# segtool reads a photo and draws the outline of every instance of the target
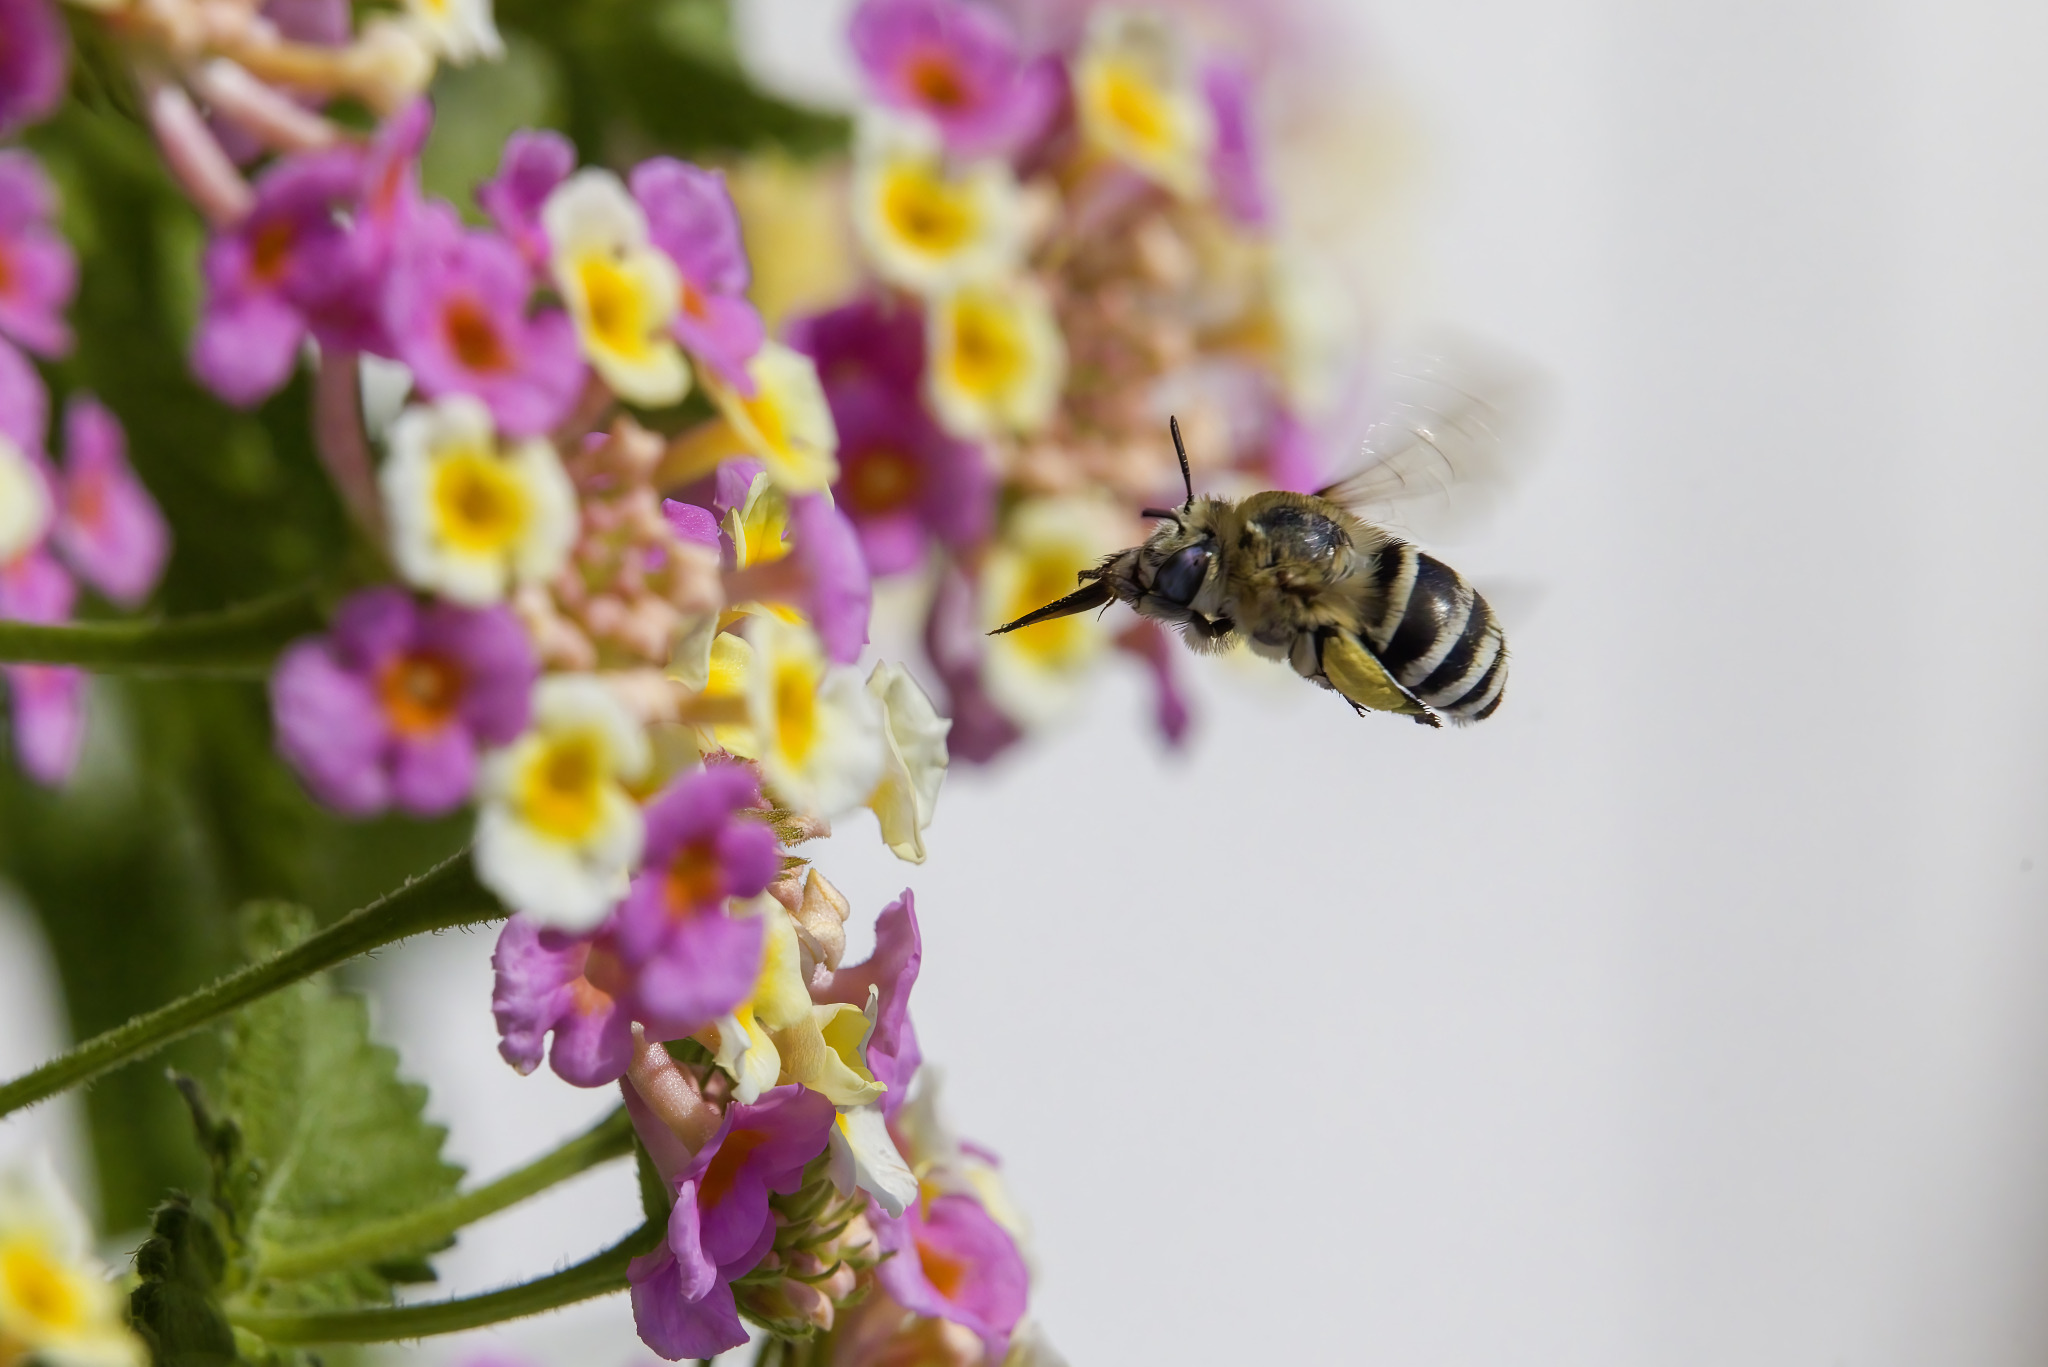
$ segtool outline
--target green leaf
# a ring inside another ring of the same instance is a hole
[[[395,1250],[380,1267],[359,1266],[290,1282],[265,1276],[265,1261],[305,1246],[328,1243],[369,1222],[385,1220],[455,1193],[463,1171],[440,1156],[446,1130],[424,1120],[425,1088],[400,1079],[395,1052],[370,1040],[366,1006],[359,997],[335,988],[322,976],[307,980],[242,1010],[228,1028],[220,1089],[222,1113],[239,1131],[240,1144],[224,1170],[223,1203],[231,1202],[246,1282],[235,1290],[238,1304],[275,1309],[337,1309],[389,1302],[394,1282],[421,1280],[426,1256],[447,1244]],[[253,958],[278,952],[312,932],[311,913],[289,904],[262,903],[245,912],[247,949]]]

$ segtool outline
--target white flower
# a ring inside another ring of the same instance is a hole
[[[747,621],[744,634],[753,651],[746,695],[749,724],[767,785],[786,803],[803,812],[830,817],[860,805],[873,790],[885,764],[881,712],[853,668],[829,665],[817,636],[807,628],[764,613]]]
[[[615,174],[600,168],[584,168],[560,184],[543,203],[541,220],[550,244],[552,273],[578,331],[586,355],[603,380],[622,398],[645,407],[667,406],[684,398],[691,375],[681,350],[668,332],[681,298],[681,278],[672,260],[650,244],[645,213]]]
[[[952,722],[939,716],[928,696],[901,665],[879,662],[867,681],[867,690],[882,708],[885,745],[885,763],[882,779],[866,801],[880,822],[884,841],[898,857],[913,863],[924,863],[926,854],[922,833],[930,823],[948,763],[947,737]]]
[[[51,495],[45,478],[24,453],[8,438],[0,435],[0,564],[9,561],[37,544],[48,529],[54,510]]]
[[[734,1013],[720,1018],[714,1027],[716,1032],[715,1063],[734,1079],[734,1098],[742,1104],[753,1104],[766,1091],[776,1086],[781,1070],[781,1059],[773,1041],[755,1020],[751,1007],[743,1006]]]
[[[28,1164],[0,1171],[0,1361],[9,1364],[30,1358],[59,1367],[141,1367],[149,1359],[143,1344],[125,1325],[125,1297],[90,1253],[90,1228],[44,1158],[40,1157]]]
[[[1207,160],[1214,138],[1213,116],[1171,27],[1161,16],[1105,9],[1091,17],[1084,46],[1074,70],[1075,104],[1081,129],[1088,142],[1183,196],[1197,196],[1207,188]]]
[[[857,157],[851,205],[854,227],[881,278],[923,295],[1007,273],[1021,257],[1026,219],[1017,185],[1008,164],[990,159],[949,171],[934,139],[905,137],[892,122],[887,131],[863,138]]]
[[[934,299],[928,313],[928,395],[942,424],[957,437],[980,438],[1006,431],[1029,432],[1044,426],[1055,410],[1066,377],[1066,347],[1048,300],[1034,281],[1018,279],[968,285]]]
[[[830,1177],[841,1196],[849,1196],[856,1189],[869,1193],[892,1218],[897,1217],[918,1194],[919,1183],[899,1152],[878,1103],[838,1110],[830,1137]]]
[[[406,0],[406,9],[430,47],[454,64],[466,64],[479,58],[495,60],[504,56],[504,45],[494,22],[491,0]]]
[[[628,871],[639,856],[644,835],[641,811],[623,785],[645,774],[652,758],[644,728],[602,684],[588,676],[556,675],[542,679],[534,690],[533,721],[525,736],[487,758],[482,769],[475,860],[479,878],[511,907],[548,926],[579,932],[595,928],[625,891]]]
[[[1078,571],[1092,567],[1126,540],[1106,506],[1086,498],[1064,498],[1027,501],[1012,512],[985,560],[982,581],[982,618],[987,627],[1004,624],[1076,590]],[[1006,714],[1027,726],[1041,725],[1066,712],[1076,700],[1083,679],[1108,642],[1108,632],[1093,613],[1080,613],[1035,624],[988,639],[984,680],[991,697]]]
[[[535,437],[501,448],[487,408],[472,396],[454,394],[432,405],[409,408],[391,426],[388,457],[379,475],[391,536],[391,551],[401,573],[412,585],[476,607],[503,600],[512,584],[546,581],[563,568],[578,530],[576,494],[551,444]]]

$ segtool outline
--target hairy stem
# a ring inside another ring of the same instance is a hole
[[[16,1111],[123,1064],[137,1060],[259,998],[372,949],[416,934],[491,921],[507,915],[498,902],[476,882],[466,851],[272,958],[241,968],[180,999],[105,1032],[0,1087],[0,1117]]]
[[[0,662],[74,665],[109,673],[262,677],[284,644],[324,625],[313,591],[296,589],[218,611],[165,620],[133,620],[44,625],[0,620]]]
[[[651,1246],[658,1233],[643,1227],[603,1252],[552,1275],[482,1295],[398,1307],[328,1312],[305,1312],[252,1310],[230,1311],[231,1322],[275,1345],[389,1342],[445,1334],[525,1317],[621,1290],[628,1286],[627,1265],[636,1252]]]
[[[597,1125],[523,1167],[488,1184],[401,1216],[367,1225],[325,1244],[259,1253],[256,1279],[293,1280],[435,1247],[461,1229],[597,1165],[633,1152],[633,1130],[624,1108],[618,1108]]]

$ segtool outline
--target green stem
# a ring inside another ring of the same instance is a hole
[[[603,1252],[552,1275],[487,1294],[398,1307],[326,1312],[246,1310],[229,1312],[231,1322],[275,1345],[393,1342],[455,1332],[525,1317],[627,1288],[627,1265],[636,1252],[651,1246],[657,1233],[644,1227]]]
[[[367,1225],[324,1244],[260,1253],[254,1279],[297,1280],[348,1267],[437,1247],[457,1231],[601,1163],[632,1153],[634,1143],[632,1126],[624,1109],[619,1107],[596,1126],[527,1165],[488,1184],[401,1216]]]
[[[279,650],[294,637],[320,629],[324,622],[313,590],[301,588],[215,611],[166,620],[122,620],[46,625],[0,620],[0,662],[74,665],[109,673],[259,677],[266,673]]]
[[[92,1038],[30,1072],[0,1086],[1,1117],[151,1053],[265,995],[380,946],[420,933],[480,923],[507,915],[494,898],[476,882],[466,851],[272,958],[241,968],[182,998]]]

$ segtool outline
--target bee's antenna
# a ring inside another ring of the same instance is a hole
[[[1189,462],[1176,416],[1170,416],[1169,421],[1171,434],[1183,476],[1187,497],[1184,507],[1192,506],[1193,496],[1191,473]]]

